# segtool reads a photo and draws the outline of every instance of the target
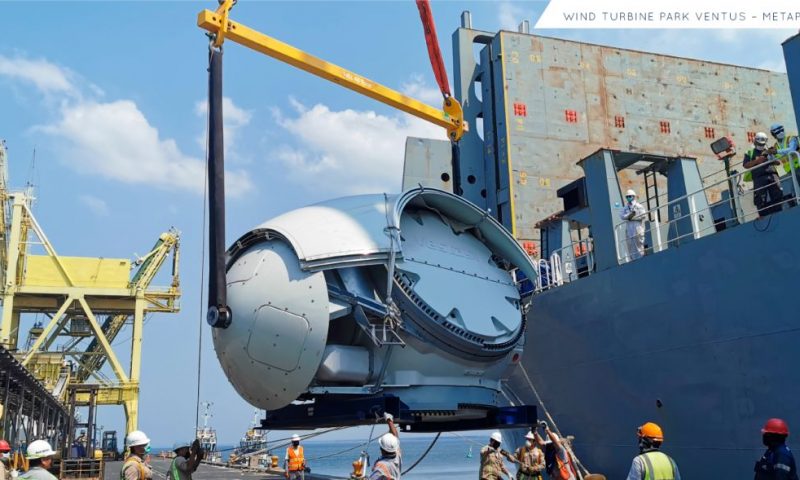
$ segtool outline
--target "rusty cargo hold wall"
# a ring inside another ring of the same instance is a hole
[[[788,131],[796,131],[786,74],[762,70],[505,31],[494,34],[460,27],[454,34],[455,95],[462,102],[470,130],[461,141],[462,183],[466,198],[490,210],[521,240],[538,239],[534,223],[562,209],[561,201],[555,191],[583,174],[575,162],[602,147],[672,156],[697,157],[702,175],[722,179],[720,162],[711,154],[709,143],[722,136],[731,136],[741,152],[747,149],[757,131],[767,131],[774,121],[784,122]],[[432,142],[409,138],[403,188],[419,184],[449,187],[449,158],[440,159]],[[641,176],[624,173],[623,188],[631,186],[643,194]]]

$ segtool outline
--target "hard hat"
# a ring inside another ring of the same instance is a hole
[[[7,452],[11,451],[11,449],[9,443],[5,440],[0,439],[0,452]]]
[[[36,459],[45,458],[51,456],[56,454],[52,449],[51,445],[47,441],[43,440],[35,440],[28,445],[26,453],[26,459]]]
[[[150,444],[150,439],[141,431],[137,430],[129,433],[126,438],[126,446],[129,447],[145,445]]]
[[[291,441],[294,442],[299,442],[301,440],[299,436],[295,434],[295,435],[292,436]]]
[[[180,442],[175,442],[173,445],[173,451],[176,451],[182,448],[190,448],[191,446],[191,442],[183,441],[178,441]]]
[[[784,131],[784,126],[778,123],[774,123],[770,128],[770,132],[773,136],[777,136]]]
[[[496,431],[491,434],[490,439],[495,441],[499,443],[502,443],[502,437],[501,432],[497,431]]]
[[[533,433],[529,431],[526,435],[525,438],[528,440],[535,440],[535,437]]]
[[[762,429],[762,434],[769,433],[782,435],[789,436],[789,429],[787,424],[784,420],[777,418],[772,418],[767,421]]]
[[[381,450],[390,453],[396,453],[399,447],[399,442],[397,437],[391,433],[387,433],[380,437],[378,444]]]
[[[637,193],[632,189],[628,189],[626,192],[626,197],[628,196],[632,196],[636,197],[637,195]]]
[[[662,430],[660,426],[652,422],[648,422],[638,428],[638,436],[641,438],[647,438],[658,441],[663,441],[663,434]]]
[[[766,133],[762,132],[758,132],[755,136],[754,141],[754,145],[756,146],[760,146],[762,147],[767,145],[768,139]]]

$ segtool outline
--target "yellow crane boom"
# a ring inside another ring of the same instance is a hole
[[[451,141],[459,141],[468,127],[464,121],[462,107],[453,97],[445,97],[442,111],[392,89],[364,77],[344,68],[309,54],[299,49],[229,19],[229,12],[235,2],[231,0],[225,0],[216,11],[204,10],[198,14],[198,26],[210,32],[214,37],[214,46],[219,47],[227,39],[269,56],[388,105],[427,121],[445,128]]]

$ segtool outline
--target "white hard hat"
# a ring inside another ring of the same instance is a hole
[[[178,441],[180,442],[175,442],[173,445],[173,451],[176,451],[182,448],[191,448],[191,442],[185,441]]]
[[[636,197],[637,195],[637,193],[632,189],[628,189],[626,192],[625,196],[632,196]]]
[[[299,436],[295,434],[295,435],[292,436],[291,441],[294,442],[299,442],[301,440]]]
[[[43,440],[35,440],[28,445],[26,453],[26,459],[36,459],[45,458],[51,456],[56,454],[52,449],[51,445],[47,441]]]
[[[759,146],[764,146],[767,144],[768,140],[767,134],[763,132],[758,132],[755,136],[754,141],[754,145]]]
[[[129,433],[126,438],[126,446],[129,447],[145,445],[150,444],[150,439],[141,431],[137,430]]]
[[[774,123],[770,128],[770,133],[774,136],[778,136],[779,134],[784,132],[784,126],[778,123]]]
[[[396,453],[399,447],[399,442],[397,437],[391,433],[387,433],[380,437],[378,444],[381,450],[390,453]]]
[[[499,443],[502,443],[502,434],[498,431],[496,431],[491,434],[490,438],[495,441]]]
[[[525,438],[528,440],[535,440],[535,436],[534,436],[533,432],[530,431],[526,434]]]

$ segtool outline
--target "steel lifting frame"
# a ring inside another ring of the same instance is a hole
[[[446,129],[451,140],[456,142],[462,137],[468,126],[463,120],[463,112],[460,103],[451,97],[444,99],[442,110],[431,107],[415,99],[334,64],[321,59],[310,54],[229,19],[230,10],[236,2],[232,0],[224,0],[216,11],[204,10],[198,14],[198,26],[212,34],[212,47],[220,48],[226,39],[233,41],[261,53],[366,96]]]

